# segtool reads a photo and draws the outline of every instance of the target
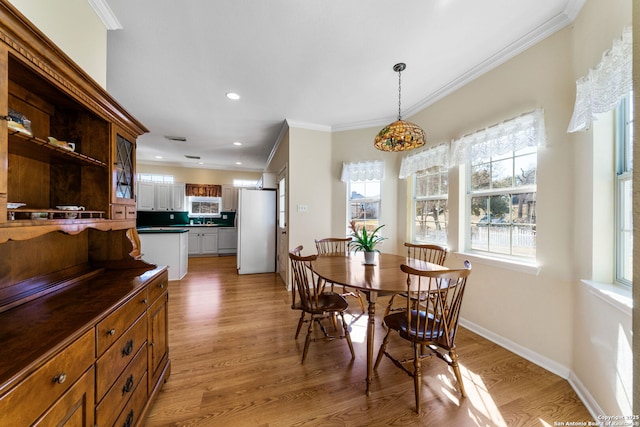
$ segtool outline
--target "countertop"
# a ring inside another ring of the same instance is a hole
[[[176,227],[170,226],[168,227],[141,227],[137,229],[138,234],[164,233],[188,233],[188,227]]]

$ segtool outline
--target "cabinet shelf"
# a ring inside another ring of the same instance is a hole
[[[9,153],[18,155],[49,163],[63,162],[84,165],[89,165],[103,167],[107,167],[106,163],[83,154],[72,151],[50,144],[49,142],[39,138],[26,135],[17,131],[9,130]]]

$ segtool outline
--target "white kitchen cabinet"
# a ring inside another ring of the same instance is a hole
[[[218,254],[218,229],[214,227],[206,227],[208,226],[197,227],[189,227],[188,250],[189,256],[201,256],[214,255]]]
[[[222,185],[222,211],[237,211],[238,187],[227,185]]]
[[[151,211],[155,210],[155,185],[153,182],[140,181],[138,182],[137,201],[137,210],[142,211]]]
[[[186,211],[185,194],[185,183],[158,183],[142,181],[138,183],[138,197],[137,202],[138,210],[143,211]]]
[[[172,210],[171,195],[172,197],[172,184],[160,183],[155,183],[155,211],[168,211]]]
[[[164,265],[168,266],[169,280],[180,280],[186,275],[188,267],[187,239],[188,233],[179,228],[172,232],[162,231],[155,232],[139,230],[139,234],[142,256],[145,261],[158,265]]]
[[[218,229],[218,254],[233,254],[237,253],[237,227],[225,227]]]
[[[186,195],[186,185],[183,183],[173,183],[171,191],[171,199],[172,211],[186,211],[186,203],[185,199]]]

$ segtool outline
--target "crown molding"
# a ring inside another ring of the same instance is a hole
[[[123,29],[117,18],[106,2],[106,0],[88,0],[88,2],[98,16],[101,20],[107,30],[118,30]]]

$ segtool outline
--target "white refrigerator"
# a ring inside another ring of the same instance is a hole
[[[239,189],[236,222],[238,230],[237,266],[238,274],[247,274],[275,272],[276,264],[276,192],[271,190],[243,189]]]

